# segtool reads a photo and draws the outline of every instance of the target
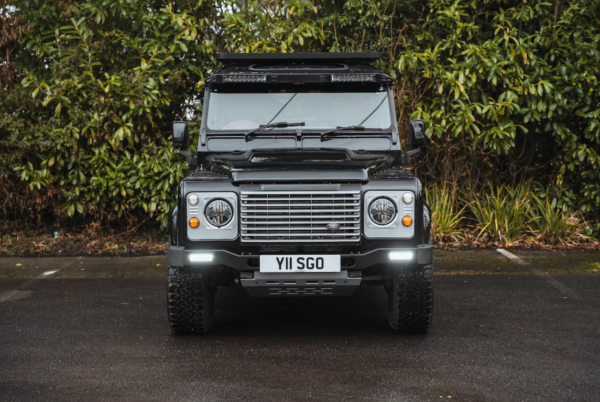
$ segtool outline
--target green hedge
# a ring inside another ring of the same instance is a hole
[[[537,196],[552,198],[555,208],[577,208],[595,217],[600,211],[600,109],[597,84],[600,67],[600,2],[589,0],[537,1],[465,0],[395,1],[319,1],[307,2],[275,0],[249,3],[249,10],[240,10],[240,2],[103,0],[63,1],[6,1],[1,13],[0,64],[0,157],[1,203],[5,218],[28,216],[74,217],[83,214],[106,222],[149,214],[165,225],[176,198],[177,183],[189,170],[184,160],[172,152],[169,140],[170,122],[179,118],[191,121],[194,133],[199,123],[204,78],[218,67],[213,56],[220,51],[242,52],[349,51],[381,50],[383,57],[382,68],[397,80],[396,99],[401,133],[410,118],[421,117],[428,121],[431,147],[418,166],[422,179],[448,186],[459,186],[474,193],[488,187],[489,180],[499,185],[530,179],[537,183]]]

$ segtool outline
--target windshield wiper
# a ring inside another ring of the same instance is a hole
[[[361,125],[366,122],[381,106],[385,101],[387,98],[387,96],[382,99],[382,100],[377,106],[377,107],[372,110],[369,115],[365,118],[357,125],[353,126],[341,127],[337,127],[336,129],[321,133],[321,142],[323,142],[325,137],[325,136],[330,135],[336,132],[346,130],[365,130],[365,127]]]
[[[365,130],[365,127],[360,125],[356,126],[355,125],[353,126],[349,126],[341,127],[339,126],[335,129],[329,131],[323,132],[320,135],[321,142],[323,142],[326,136],[333,134],[340,131],[351,130],[361,131]]]
[[[263,125],[261,125],[257,128],[247,132],[244,134],[244,138],[246,142],[248,142],[251,136],[257,132],[264,129],[269,128],[281,128],[299,126],[305,126],[304,122],[299,123],[277,122],[278,123],[274,123]]]

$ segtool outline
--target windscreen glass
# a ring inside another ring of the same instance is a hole
[[[261,125],[279,122],[296,123],[305,122],[304,130],[319,130],[356,125],[364,126],[369,129],[388,129],[391,125],[391,115],[387,92],[335,93],[288,93],[224,93],[212,92],[210,96],[207,126],[210,130],[248,130],[257,128]],[[288,130],[295,130],[300,127],[289,127]]]

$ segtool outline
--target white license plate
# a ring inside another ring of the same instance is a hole
[[[341,269],[340,256],[338,255],[260,255],[260,272],[269,273],[291,273],[306,272],[310,273],[321,272],[340,272]]]

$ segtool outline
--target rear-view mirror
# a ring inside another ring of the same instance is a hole
[[[425,122],[422,120],[411,120],[409,126],[409,139],[410,147],[413,149],[422,148],[425,144]]]
[[[186,150],[189,146],[189,131],[187,123],[179,121],[177,122],[173,122],[172,129],[172,133],[173,147],[177,149],[181,149]]]

